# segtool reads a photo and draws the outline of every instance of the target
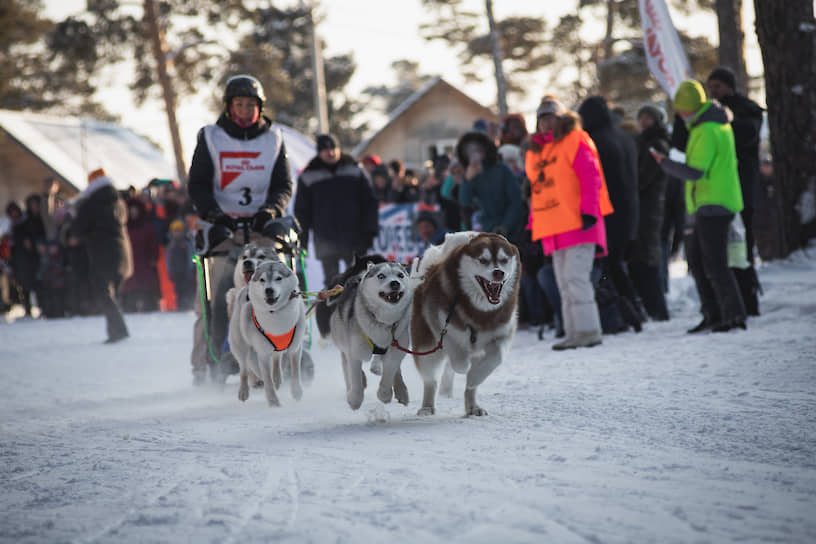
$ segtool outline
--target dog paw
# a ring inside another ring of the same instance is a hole
[[[370,372],[375,375],[382,376],[382,362],[379,358],[375,358],[370,365]]]
[[[418,410],[417,415],[420,416],[427,416],[434,415],[435,413],[435,408],[433,407],[426,407],[424,406]]]
[[[394,393],[397,400],[400,404],[407,406],[409,403],[409,394],[407,388],[404,383],[394,386]]]
[[[249,388],[247,384],[242,383],[239,388],[238,395],[238,399],[241,401],[245,401],[248,399],[249,395]]]
[[[279,401],[277,398],[271,399],[272,398],[267,398],[268,405],[271,407],[279,407],[281,406]]]
[[[347,401],[350,407],[354,410],[359,409],[362,404],[364,395],[362,391],[357,392],[357,391],[352,390],[347,393]]]
[[[387,387],[379,386],[377,393],[377,397],[382,403],[387,404],[391,402],[393,396],[393,392],[391,387]]]
[[[291,389],[291,393],[294,399],[298,401],[301,400],[303,394],[303,390],[301,386],[297,385],[293,385]]]
[[[477,405],[474,405],[466,409],[466,416],[485,416],[489,413],[484,409]]]

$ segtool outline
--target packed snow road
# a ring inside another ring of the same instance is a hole
[[[103,318],[23,321],[0,325],[0,483],[0,542],[582,542],[815,542],[816,530],[816,262],[801,254],[761,270],[763,316],[750,319],[748,331],[689,336],[684,330],[698,321],[690,278],[675,278],[671,302],[674,318],[668,323],[648,323],[643,333],[605,337],[602,347],[563,353],[551,352],[552,334],[539,343],[533,330],[520,330],[505,362],[480,388],[480,403],[490,414],[481,418],[463,418],[463,378],[457,377],[454,399],[439,399],[436,416],[418,417],[421,383],[410,357],[402,362],[411,397],[410,406],[380,405],[370,384],[362,408],[355,413],[346,406],[338,351],[331,345],[312,347],[317,376],[299,403],[282,387],[280,408],[268,408],[261,390],[253,390],[246,404],[237,400],[237,377],[232,377],[224,388],[192,386],[189,366],[192,314],[127,315],[132,337],[121,344],[104,345]]]

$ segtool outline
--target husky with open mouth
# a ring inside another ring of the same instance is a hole
[[[455,373],[466,374],[465,403],[465,415],[482,416],[488,413],[476,403],[476,389],[501,362],[515,334],[517,322],[516,314],[520,281],[520,258],[517,248],[500,235],[487,233],[471,234],[458,233],[439,248],[432,248],[432,262],[420,263],[420,282],[415,289],[411,322],[411,334],[414,359],[424,383],[423,403],[418,415],[434,414],[438,380],[446,358]]]
[[[381,362],[381,378],[377,393],[378,400],[388,404],[394,396],[402,404],[407,405],[409,401],[408,392],[400,370],[400,364],[406,353],[393,345],[394,339],[401,346],[407,349],[409,345],[409,327],[411,303],[413,292],[406,270],[398,263],[368,261],[365,269],[345,280],[343,292],[329,301],[324,309],[318,309],[318,323],[322,336],[331,335],[333,342],[340,351],[345,381],[347,402],[354,411],[361,406],[364,397],[365,379],[362,369],[362,363],[372,358]]]
[[[282,261],[270,260],[258,265],[247,286],[243,287],[235,297],[229,332],[230,346],[239,363],[240,375],[239,400],[246,401],[249,395],[249,378],[250,371],[262,379],[267,401],[270,406],[280,406],[275,390],[281,386],[281,366],[286,365],[290,370],[289,382],[292,396],[298,401],[302,395],[300,372],[303,343],[306,328],[305,309],[299,295],[298,280],[294,272]]]

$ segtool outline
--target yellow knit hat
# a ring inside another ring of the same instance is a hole
[[[178,232],[182,232],[186,229],[185,228],[183,221],[177,219],[173,221],[172,221],[169,226],[169,230],[171,233]]]
[[[702,84],[695,80],[687,80],[680,83],[675,94],[673,102],[674,109],[680,111],[685,111],[696,112],[702,107],[706,100],[706,96]]]

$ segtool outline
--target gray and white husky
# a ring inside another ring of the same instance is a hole
[[[250,242],[245,244],[237,260],[233,273],[233,283],[234,287],[228,290],[226,295],[228,315],[231,316],[235,297],[240,289],[248,284],[258,265],[268,260],[280,260],[278,255],[273,247],[259,244],[255,242]]]
[[[250,371],[262,378],[267,401],[270,406],[280,406],[275,390],[281,386],[281,365],[287,365],[290,369],[290,387],[292,396],[298,401],[302,395],[300,372],[304,336],[306,328],[305,309],[299,295],[297,277],[285,263],[278,261],[264,261],[257,266],[248,284],[239,291],[234,300],[234,307],[230,322],[229,339],[231,349],[239,363],[240,375],[239,399],[244,402],[249,396],[248,376]]]
[[[410,313],[413,290],[406,271],[400,264],[392,262],[368,262],[364,270],[344,280],[343,293],[327,302],[327,308],[322,312],[331,311],[329,319],[317,319],[322,337],[330,334],[335,346],[340,350],[346,389],[346,396],[349,406],[356,411],[361,405],[364,397],[365,379],[362,369],[362,363],[372,358],[381,360],[382,372],[377,394],[378,400],[388,404],[394,396],[403,406],[409,403],[408,391],[401,373],[400,364],[406,353],[391,344],[395,339],[399,345],[407,349],[409,345],[409,333]]]

